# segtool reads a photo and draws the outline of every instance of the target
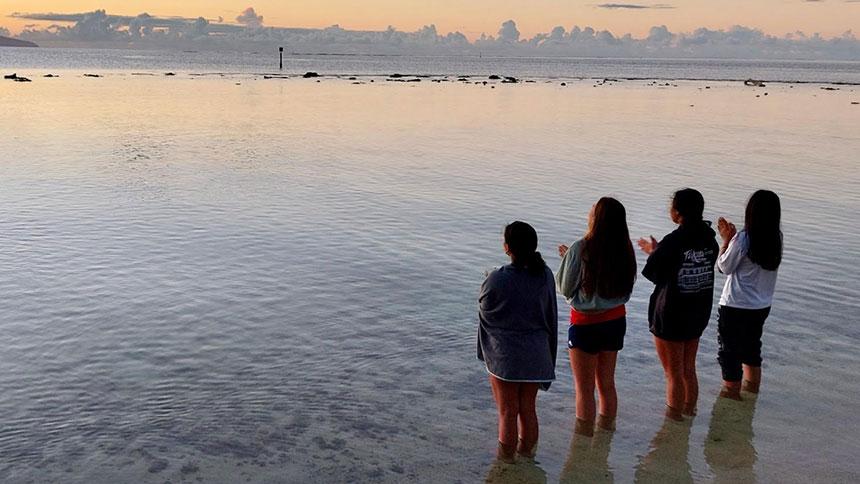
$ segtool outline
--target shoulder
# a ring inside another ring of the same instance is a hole
[[[492,286],[502,284],[511,278],[516,270],[512,265],[508,264],[497,268],[489,272],[484,282],[484,286]]]
[[[678,246],[684,235],[682,232],[682,228],[680,226],[665,236],[660,240],[658,246],[663,248],[668,249]]]
[[[581,258],[582,251],[585,244],[585,238],[580,238],[571,244],[565,258],[572,262],[573,262]]]
[[[545,266],[544,269],[544,273],[547,280],[552,281],[552,282],[554,286],[555,280],[554,275],[551,269],[547,266]]]

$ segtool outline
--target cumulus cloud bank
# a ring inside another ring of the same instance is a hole
[[[641,4],[633,4],[611,3],[606,3],[595,5],[599,8],[608,9],[630,9],[634,10],[645,9],[672,9],[676,7],[666,4],[645,5]]]
[[[336,25],[322,29],[265,27],[261,16],[250,6],[236,17],[236,23],[224,23],[222,19],[156,17],[145,13],[135,16],[110,15],[104,10],[71,14],[12,14],[16,17],[54,23],[45,28],[28,27],[17,37],[49,45],[96,45],[115,47],[221,49],[243,50],[285,45],[291,52],[320,53],[408,54],[461,54],[619,57],[805,59],[855,60],[860,58],[860,40],[850,31],[832,38],[795,32],[780,36],[769,35],[757,29],[737,25],[725,30],[697,29],[691,32],[672,32],[665,26],[654,26],[645,38],[634,38],[631,34],[621,35],[587,26],[557,27],[529,38],[523,38],[514,20],[505,21],[495,36],[483,34],[472,43],[460,32],[442,34],[431,24],[413,32],[404,32],[391,27],[382,31],[364,31],[346,30]],[[640,8],[627,4],[603,4],[604,8]],[[671,8],[663,3],[646,8]]]
[[[255,12],[255,9],[252,7],[247,7],[240,15],[236,17],[236,21],[240,24],[253,28],[259,28],[263,26],[263,17]]]

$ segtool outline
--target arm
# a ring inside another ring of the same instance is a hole
[[[720,256],[727,250],[730,243],[737,233],[736,226],[723,217],[719,217],[717,227],[722,240],[722,244],[720,248]]]
[[[549,346],[554,367],[556,362],[558,350],[558,317],[557,298],[555,292],[555,287],[554,282],[550,276],[548,283],[552,286],[552,290],[548,291],[549,302],[548,307],[549,314],[547,316]]]
[[[670,248],[665,237],[660,243],[654,244],[653,249],[650,253],[642,272],[643,276],[650,281],[655,284],[662,282],[666,277],[667,269],[667,265],[669,261],[670,253]]]
[[[733,236],[729,241],[725,241],[720,251],[720,255],[717,261],[717,266],[720,272],[727,275],[735,272],[746,253],[745,234],[739,233]]]
[[[559,268],[556,274],[555,280],[557,292],[567,299],[572,299],[579,287],[580,282],[581,262],[578,244],[575,243],[570,249],[565,251]]]
[[[483,314],[487,311],[491,310],[495,304],[494,299],[493,283],[492,279],[494,279],[494,273],[492,273],[482,282],[478,298],[479,308],[479,313]]]
[[[489,274],[485,279],[481,285],[478,297],[478,315],[477,348],[477,358],[482,361],[484,361],[484,356],[481,339],[483,331],[482,325],[486,317],[486,312],[491,308],[491,298],[492,300],[490,278],[493,274]]]

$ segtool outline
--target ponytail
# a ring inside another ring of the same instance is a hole
[[[672,207],[682,218],[685,225],[692,225],[695,223],[703,221],[703,214],[705,202],[701,193],[695,189],[689,188],[685,188],[674,193],[672,200]]]
[[[537,234],[533,227],[524,222],[515,221],[505,227],[504,234],[504,239],[509,249],[512,260],[512,264],[516,267],[524,268],[532,275],[538,276],[545,273],[546,264],[541,255],[537,250]]]

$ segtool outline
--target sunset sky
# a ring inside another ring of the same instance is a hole
[[[144,12],[160,16],[204,17],[232,22],[241,11],[250,6],[263,16],[265,25],[287,27],[323,27],[336,24],[348,29],[382,30],[391,24],[401,30],[411,31],[427,24],[435,24],[440,32],[459,31],[474,39],[482,33],[495,35],[502,21],[513,18],[525,37],[548,31],[555,26],[587,25],[621,34],[645,35],[651,26],[664,24],[674,31],[689,31],[699,27],[722,29],[738,24],[761,29],[767,33],[779,35],[800,30],[809,34],[818,32],[827,37],[837,36],[850,29],[860,35],[860,0],[662,0],[655,2],[632,0],[607,0],[613,3],[552,0],[318,0],[311,1],[253,0],[240,2],[228,0],[1,0],[0,5],[0,27],[6,27],[14,34],[33,21],[8,17],[13,12],[36,13],[54,12],[67,13],[104,9],[113,14],[134,15]]]

